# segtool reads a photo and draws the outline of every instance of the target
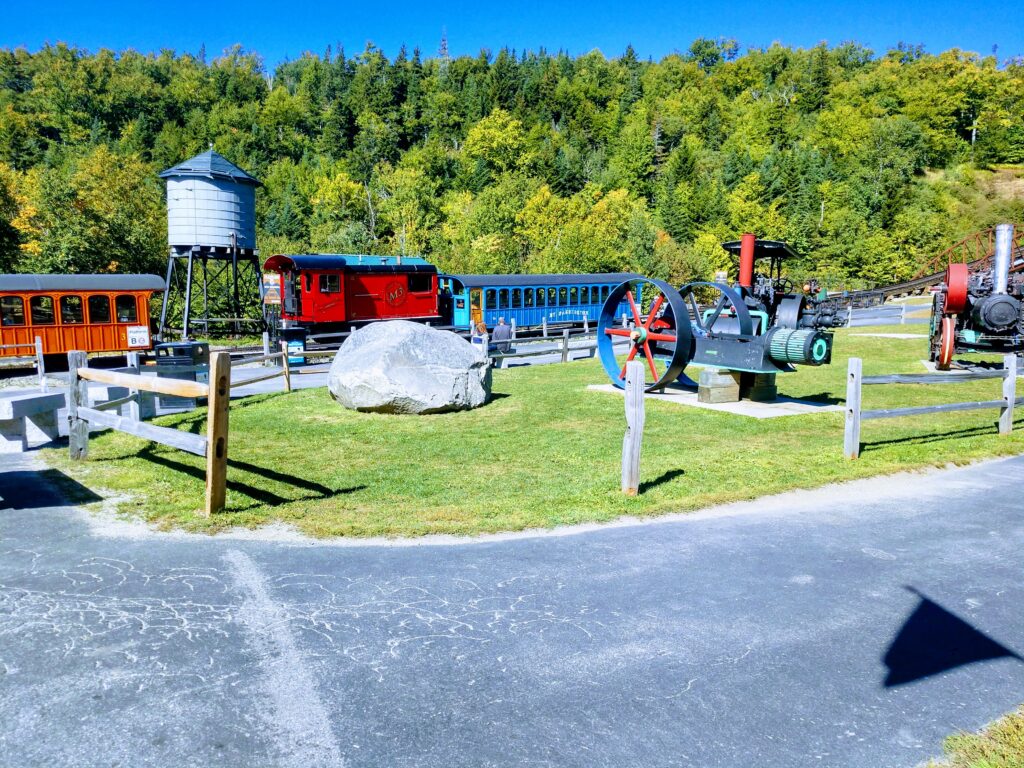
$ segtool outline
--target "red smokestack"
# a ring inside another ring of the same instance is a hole
[[[744,233],[741,238],[740,258],[739,269],[739,286],[748,288],[752,287],[754,267],[754,258],[756,235],[749,233]]]

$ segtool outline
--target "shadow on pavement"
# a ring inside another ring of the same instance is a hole
[[[102,498],[86,487],[56,469],[45,469],[37,471],[29,470],[6,472],[0,473],[0,509],[36,509],[49,507],[72,506],[100,501]]]
[[[919,602],[898,631],[882,659],[889,671],[883,685],[887,688],[905,684],[968,664],[1008,657],[1023,661],[1016,653],[933,601],[913,587],[905,587],[919,598]]]

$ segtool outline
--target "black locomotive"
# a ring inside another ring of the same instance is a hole
[[[1024,267],[1024,244],[1014,238],[1014,227],[1008,223],[996,226],[994,251],[991,261],[972,268],[966,264],[949,264],[943,282],[936,290],[933,300],[930,346],[930,358],[939,370],[948,370],[955,354],[973,352],[1021,353],[1024,348],[1024,274],[1014,271]]]

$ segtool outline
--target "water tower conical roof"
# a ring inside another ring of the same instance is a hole
[[[193,157],[179,164],[160,173],[161,178],[196,176],[228,180],[242,184],[251,184],[255,186],[262,186],[261,182],[211,149]]]

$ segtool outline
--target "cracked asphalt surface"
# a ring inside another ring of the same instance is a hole
[[[31,455],[0,459],[0,766],[775,766],[913,766],[940,752],[941,739],[957,729],[974,729],[1024,702],[1023,630],[1024,456],[932,474],[860,482],[681,518],[559,535],[415,546],[353,546],[149,533],[129,524],[99,523],[63,498]],[[911,636],[910,653],[959,659],[965,626],[1006,647],[1008,655],[957,665],[903,685],[885,688],[887,649],[922,602],[921,593],[952,618]]]

